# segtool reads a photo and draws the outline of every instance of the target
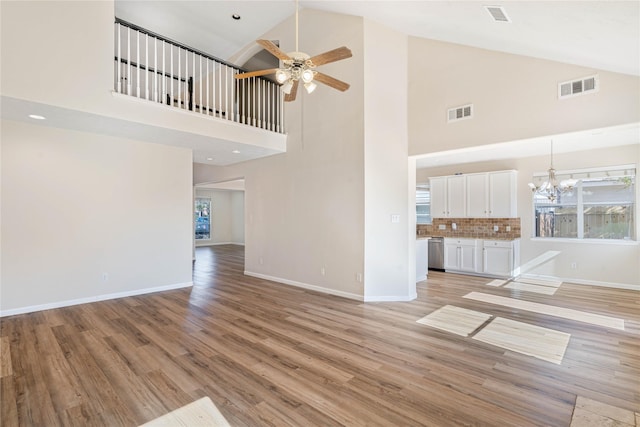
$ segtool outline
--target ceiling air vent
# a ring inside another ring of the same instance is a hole
[[[558,84],[558,97],[561,99],[597,92],[599,88],[599,80],[597,75],[586,77],[571,81],[562,82]]]
[[[473,104],[469,104],[462,106],[448,109],[447,118],[448,116],[448,122],[452,122],[467,119],[473,118]]]
[[[511,22],[510,18],[507,16],[506,12],[502,6],[484,6],[484,7],[496,22]]]

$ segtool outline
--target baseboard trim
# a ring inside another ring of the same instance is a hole
[[[193,286],[193,282],[188,282],[149,288],[101,295],[57,302],[5,310],[0,311],[0,317],[3,317],[40,311],[65,307],[114,299],[151,293],[178,289]]]
[[[550,276],[546,275],[528,274],[524,274],[518,277],[529,278],[545,280],[556,280],[569,283],[582,285],[593,286],[606,287],[611,288],[632,290],[636,291],[640,291],[640,285],[628,284],[612,282],[596,281],[574,278],[562,277]]]
[[[244,270],[245,275],[275,282],[323,293],[346,298],[359,301],[363,301],[363,297],[360,295],[336,290],[319,286],[291,280],[248,271]]]
[[[367,302],[406,302],[414,300],[417,298],[417,293],[415,294],[400,296],[365,296],[364,301]]]

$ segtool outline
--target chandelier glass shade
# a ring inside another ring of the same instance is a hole
[[[547,198],[550,202],[555,202],[562,193],[570,193],[575,187],[578,180],[570,179],[560,181],[556,176],[556,171],[553,165],[553,141],[551,141],[551,147],[550,166],[548,170],[548,175],[545,181],[538,185],[531,182],[528,185],[529,187],[535,195],[539,195]]]

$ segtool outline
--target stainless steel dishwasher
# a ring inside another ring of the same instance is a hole
[[[444,237],[432,237],[428,242],[428,268],[432,270],[437,270],[444,271]]]

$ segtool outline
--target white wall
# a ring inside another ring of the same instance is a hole
[[[231,216],[232,220],[231,225],[231,242],[238,244],[245,244],[245,231],[244,212],[244,198],[245,196],[244,191],[231,191]]]
[[[411,252],[407,240],[407,231],[409,227],[408,195],[406,190],[408,178],[407,93],[407,36],[365,19],[364,26],[365,53],[364,58],[365,135],[364,150],[365,211],[364,215],[365,235],[364,251],[365,257],[364,298],[369,301],[392,300],[410,300],[416,298],[415,281],[415,268],[410,268],[409,260],[415,257],[415,239],[411,239]],[[398,215],[399,223],[392,223],[391,215]],[[389,76],[393,76],[393,85],[389,81]]]
[[[288,134],[287,153],[226,168],[194,164],[194,184],[245,177],[245,268],[248,273],[343,296],[363,299],[363,283],[356,281],[356,274],[364,272],[364,192],[363,41],[363,22],[361,18],[333,14],[306,9],[300,12],[300,49],[314,55],[345,45],[353,51],[353,58],[321,66],[320,71],[350,83],[352,88],[343,93],[321,84],[310,96],[301,87],[296,102],[286,104],[287,130]],[[262,37],[278,41],[285,52],[294,51],[294,19],[290,18]]]
[[[637,242],[616,244],[605,243],[565,242],[538,240],[532,239],[534,232],[534,217],[531,192],[527,185],[532,179],[534,173],[545,172],[549,165],[549,155],[433,168],[418,169],[416,178],[417,182],[426,182],[429,176],[449,175],[457,172],[468,173],[512,169],[518,170],[518,213],[521,218],[522,231],[521,248],[521,265],[526,263],[548,251],[561,251],[554,260],[528,272],[530,274],[557,277],[567,281],[583,283],[626,285],[640,289],[640,246]],[[638,144],[604,148],[596,150],[577,152],[554,154],[554,165],[557,171],[632,164],[640,165],[640,135]],[[638,219],[638,211],[636,207],[636,236],[640,236],[640,225]],[[640,206],[640,185],[636,185],[636,204]],[[577,265],[577,270],[570,267],[574,261]]]
[[[192,167],[190,150],[11,121],[2,121],[1,135],[2,169],[1,208],[2,212],[1,309],[3,315],[74,303],[189,285],[191,281],[192,189]]]
[[[416,155],[523,139],[637,122],[640,121],[640,78],[582,67],[431,40],[409,37],[409,154]],[[557,83],[598,73],[600,80],[600,90],[594,94],[557,100]],[[447,108],[474,103],[474,119],[447,124]]]
[[[244,244],[244,195],[242,191],[214,190],[203,188],[196,188],[196,197],[203,197],[210,198],[212,203],[211,226],[212,235],[210,240],[196,240],[196,246],[205,246],[219,244]]]

